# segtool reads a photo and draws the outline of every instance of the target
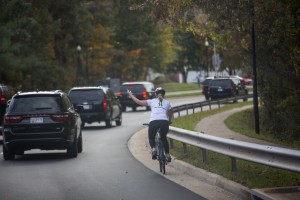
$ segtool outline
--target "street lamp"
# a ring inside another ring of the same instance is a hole
[[[206,53],[206,63],[207,67],[206,65],[207,73],[207,78],[209,76],[209,72],[208,61],[208,49],[209,43],[206,37],[205,39]]]
[[[81,61],[80,57],[81,51],[82,49],[80,45],[78,45],[76,49],[77,49],[77,84],[79,84],[82,73]]]

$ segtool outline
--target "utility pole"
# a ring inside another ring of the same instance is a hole
[[[258,104],[257,85],[257,81],[256,62],[256,51],[255,40],[255,36],[254,17],[254,5],[253,0],[250,0],[250,9],[251,15],[250,13],[251,19],[251,28],[252,46],[252,55],[253,63],[252,61],[253,67],[253,106],[254,110],[255,126],[255,131],[258,135],[260,133],[259,120],[259,113]]]

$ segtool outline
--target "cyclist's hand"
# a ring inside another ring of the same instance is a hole
[[[130,95],[132,95],[132,92],[131,91],[127,89],[127,93]]]

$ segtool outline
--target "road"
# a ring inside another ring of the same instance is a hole
[[[63,151],[46,151],[32,150],[27,152],[22,156],[17,156],[15,161],[4,161],[2,156],[0,160],[0,192],[1,200],[5,200],[20,199],[24,200],[45,199],[72,199],[122,200],[128,200],[153,199],[157,200],[164,199],[169,199],[176,200],[187,199],[191,200],[195,199],[200,200],[204,198],[173,182],[147,168],[133,157],[129,151],[127,145],[128,139],[136,132],[144,127],[141,124],[148,121],[150,113],[141,108],[134,112],[128,111],[123,114],[123,122],[122,126],[114,126],[108,129],[102,124],[95,123],[90,125],[83,129],[83,151],[76,159],[68,159]],[[172,99],[172,106],[204,100],[197,97],[186,97],[188,98]]]

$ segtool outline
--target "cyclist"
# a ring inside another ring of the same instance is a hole
[[[166,136],[169,130],[169,124],[171,124],[172,116],[173,118],[173,113],[172,108],[170,102],[165,99],[164,98],[165,94],[165,90],[161,87],[159,87],[155,90],[155,94],[157,98],[146,100],[140,100],[135,97],[130,90],[127,90],[128,95],[131,97],[134,102],[142,106],[149,106],[151,109],[151,113],[149,125],[148,132],[149,143],[152,150],[152,159],[155,160],[157,156],[157,153],[155,147],[155,138],[158,128],[160,128],[161,132],[161,138],[164,144],[166,155],[168,162],[171,162],[171,158],[169,152],[169,145]]]

